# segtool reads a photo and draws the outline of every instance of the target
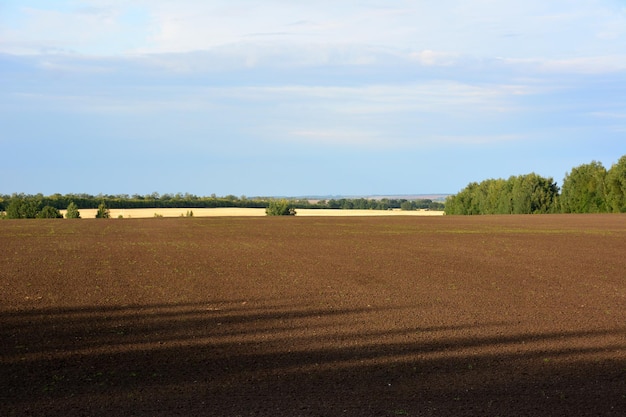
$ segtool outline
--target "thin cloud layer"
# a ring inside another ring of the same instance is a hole
[[[64,163],[93,167],[83,161],[96,154],[152,174],[136,184],[150,191],[181,191],[175,179],[188,178],[191,171],[201,176],[218,176],[221,168],[240,174],[208,185],[199,180],[183,191],[214,192],[253,194],[453,192],[471,179],[517,174],[533,170],[559,179],[571,166],[597,158],[609,164],[625,153],[626,39],[626,6],[618,0],[497,2],[487,0],[405,1],[290,2],[273,0],[253,4],[247,1],[84,0],[40,1],[5,0],[0,7],[0,140],[24,182],[0,184],[0,192],[40,190],[36,178],[44,178],[50,154]],[[338,172],[344,176],[339,190],[328,175],[300,190],[297,181],[255,175],[268,164],[314,170],[322,166],[354,166]],[[431,178],[432,184],[415,184],[409,179],[376,178],[366,167],[380,165],[378,172],[404,172],[409,177],[446,166],[451,175]],[[169,181],[154,166],[153,161],[171,158],[182,174]],[[123,192],[103,178],[96,191]],[[103,142],[121,151],[98,152]],[[70,193],[89,183],[67,184]],[[56,153],[52,142],[66,144]],[[51,183],[45,186],[52,192],[60,191]],[[40,161],[29,171],[32,160]]]
[[[253,4],[245,1],[221,1],[203,2],[194,0],[168,1],[125,1],[111,0],[59,1],[55,2],[10,0],[3,6],[2,33],[2,50],[9,53],[12,46],[33,52],[67,50],[83,54],[177,53],[211,49],[227,45],[252,42],[270,42],[275,44],[354,45],[404,50],[423,56],[431,54],[467,54],[485,57],[532,58],[573,58],[577,56],[612,55],[623,51],[626,22],[626,11],[622,2],[615,0],[587,2],[561,0],[548,2],[535,0],[514,3],[479,0],[470,1],[450,0],[434,3],[411,1],[397,2],[393,5],[383,1],[305,2],[289,2],[273,0]]]

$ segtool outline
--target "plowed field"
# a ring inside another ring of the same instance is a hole
[[[196,218],[0,221],[0,416],[626,416],[626,215],[545,216],[280,218]]]

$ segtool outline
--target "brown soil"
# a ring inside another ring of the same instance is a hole
[[[347,218],[222,218],[0,221],[0,416],[414,416],[626,416],[626,217],[622,215]]]

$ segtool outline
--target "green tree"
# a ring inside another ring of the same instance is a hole
[[[511,192],[512,212],[516,214],[544,214],[554,212],[559,190],[552,178],[545,178],[533,173],[512,178],[513,183]]]
[[[23,210],[22,208],[23,204],[23,200],[21,199],[12,198],[9,203],[6,209],[6,214],[7,218],[12,219],[17,219],[22,218],[22,214]]]
[[[57,208],[48,205],[43,207],[41,211],[37,214],[37,218],[63,218],[62,214],[60,212]]]
[[[269,216],[278,216],[295,215],[296,213],[295,209],[291,205],[288,200],[283,199],[279,200],[274,200],[270,201],[266,210],[266,214]]]
[[[78,209],[78,207],[72,200],[67,207],[66,214],[66,218],[69,219],[73,219],[80,218],[80,213]]]
[[[9,202],[6,208],[6,214],[7,218],[12,219],[16,219],[23,218],[23,209],[24,201],[21,199],[12,198]]]
[[[406,200],[402,202],[400,206],[400,209],[404,211],[414,211],[416,208],[414,202]]]
[[[449,197],[446,199],[445,208],[445,214],[456,215],[471,215],[480,214],[480,195],[478,191],[479,187],[479,183],[472,182],[457,194]]]
[[[98,209],[95,217],[98,218],[102,218],[106,219],[110,218],[110,211],[107,207],[104,201],[102,201],[98,207]]]
[[[510,182],[503,179],[489,179],[479,183],[475,190],[476,196],[474,197],[478,203],[478,209],[480,214],[509,214],[511,209],[510,188]]]
[[[40,210],[41,205],[41,201],[37,198],[33,197],[12,197],[7,207],[6,212],[7,217],[11,219],[30,218],[36,218]]]
[[[563,183],[560,200],[561,206],[561,211],[568,213],[600,213],[609,211],[606,195],[606,183],[607,171],[600,162],[593,161],[588,164],[584,164],[572,169],[566,176]]]
[[[437,201],[431,201],[428,205],[428,209],[430,210],[439,211],[443,211],[445,208],[445,204]]]
[[[559,190],[552,178],[545,178],[533,173],[528,175],[512,176],[508,180],[500,179],[491,179],[485,180],[480,183],[472,182],[457,194],[447,198],[444,210],[446,214],[468,215],[483,214],[527,214],[550,213],[556,210]]]
[[[607,174],[606,180],[607,196],[607,204],[610,211],[615,212],[626,212],[626,154],[620,158],[618,162],[611,167]]]

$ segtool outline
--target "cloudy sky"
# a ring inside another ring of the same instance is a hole
[[[51,193],[131,194],[188,192],[200,195],[355,195],[455,193],[473,181],[530,173],[551,177],[560,185],[570,168],[596,160],[608,168],[626,153],[626,1],[622,0],[332,0],[1,0],[0,5],[0,150],[2,157],[0,192]]]

